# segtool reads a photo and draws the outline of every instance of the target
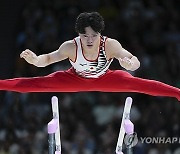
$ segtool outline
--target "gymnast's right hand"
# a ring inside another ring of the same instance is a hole
[[[35,65],[37,65],[38,61],[38,57],[35,53],[28,49],[27,49],[20,54],[20,58],[24,58],[28,63]]]

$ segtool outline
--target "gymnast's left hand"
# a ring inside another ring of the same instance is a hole
[[[125,58],[120,58],[119,61],[120,65],[127,70],[129,70],[134,71],[140,67],[140,63],[136,57],[134,55],[132,58],[124,57]]]
[[[127,70],[131,70],[133,63],[130,58],[126,57],[122,58],[120,58],[119,61],[121,66]]]

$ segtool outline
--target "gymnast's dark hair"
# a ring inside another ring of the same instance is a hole
[[[82,13],[77,17],[75,25],[75,29],[77,33],[85,34],[85,28],[90,26],[95,32],[97,32],[101,33],[101,31],[103,31],[105,26],[103,17],[97,12],[91,12],[89,13],[85,12],[83,13]]]

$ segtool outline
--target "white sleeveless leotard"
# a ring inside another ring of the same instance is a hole
[[[105,51],[105,44],[107,37],[103,36],[101,36],[100,40],[99,51],[98,58],[97,56],[96,60],[90,60],[86,59],[86,58],[83,53],[82,43],[81,42],[80,37],[76,37],[74,40],[76,45],[76,57],[74,63],[73,61],[69,59],[76,73],[80,76],[86,78],[97,78],[102,75],[105,74],[108,69],[110,65],[113,60],[114,59],[107,60],[106,54]]]

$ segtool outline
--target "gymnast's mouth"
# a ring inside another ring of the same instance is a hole
[[[94,46],[92,45],[86,45],[90,48]]]

